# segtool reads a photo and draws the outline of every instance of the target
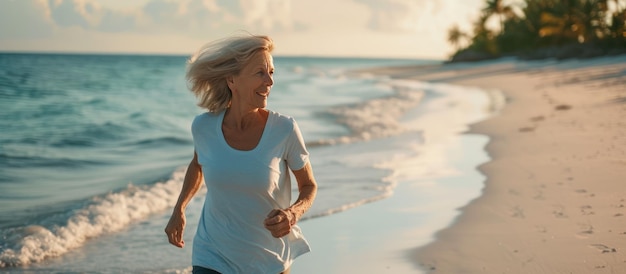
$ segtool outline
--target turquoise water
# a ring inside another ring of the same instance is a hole
[[[182,184],[184,169],[193,152],[190,124],[194,116],[203,111],[195,105],[195,97],[187,90],[184,77],[186,56],[172,56],[22,54],[0,54],[0,267],[9,272],[49,271],[54,272],[74,271],[175,273],[189,271],[190,248],[180,250],[169,247],[162,231]],[[408,172],[414,176],[430,176],[440,164],[430,165],[431,172],[418,173],[419,166],[407,169],[405,163],[438,161],[425,156],[437,148],[428,140],[459,134],[469,124],[485,117],[488,98],[482,90],[399,80],[348,73],[352,70],[380,66],[430,63],[422,60],[275,57],[276,74],[268,108],[295,117],[307,142],[319,187],[318,200],[305,218],[320,218],[388,197],[402,178],[397,176]],[[188,209],[189,228],[184,239],[190,244],[203,198],[198,194]]]

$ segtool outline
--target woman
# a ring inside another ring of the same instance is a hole
[[[317,187],[302,136],[294,119],[265,108],[273,81],[274,69],[272,55],[273,41],[267,36],[244,36],[222,40],[204,47],[190,59],[187,75],[192,90],[199,99],[199,105],[209,111],[196,116],[192,124],[192,132],[195,150],[187,171],[179,198],[165,230],[170,243],[180,248],[184,247],[185,207],[200,187],[203,176],[207,189],[206,198],[193,244],[192,261],[193,273],[289,273],[290,265],[296,257],[311,250],[296,223],[311,206],[315,198]],[[299,193],[297,200],[291,205],[291,187],[289,169],[293,172],[297,181]]]

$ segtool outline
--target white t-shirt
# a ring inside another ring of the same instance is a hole
[[[207,188],[206,198],[193,244],[192,265],[213,269],[223,274],[236,273],[279,273],[288,268],[296,257],[311,251],[298,226],[292,226],[291,233],[281,238],[274,238],[264,226],[263,222],[269,212],[273,209],[290,207],[291,201],[291,183],[288,166],[291,170],[300,170],[308,161],[308,153],[296,122],[293,118],[270,111],[264,131],[258,144],[253,150],[243,151],[232,148],[226,141],[221,128],[225,111],[218,113],[206,113],[196,116],[192,124],[192,131],[195,148]]]

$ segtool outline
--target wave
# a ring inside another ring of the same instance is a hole
[[[192,145],[193,141],[192,140],[188,138],[184,138],[168,136],[168,137],[149,138],[133,142],[128,145],[135,146],[150,146],[173,145]]]
[[[3,242],[0,246],[0,267],[20,266],[38,262],[50,257],[56,257],[81,246],[89,239],[118,231],[131,224],[147,217],[152,214],[164,211],[175,203],[181,187],[185,172],[185,168],[181,168],[172,173],[171,179],[148,186],[137,186],[131,185],[120,191],[94,197],[88,201],[80,208],[66,213],[49,217],[57,220],[46,220],[30,225],[10,228],[0,231],[0,238]],[[60,223],[64,225],[51,225],[47,227],[44,223]]]
[[[142,221],[154,214],[161,213],[174,205],[182,187],[186,169],[182,167],[174,171],[169,179],[152,185],[135,186],[131,184],[121,190],[98,196],[82,202],[77,202],[73,209],[60,211],[28,225],[0,229],[0,268],[23,266],[44,261],[50,258],[57,257],[83,246],[88,240],[120,231],[135,223]],[[324,207],[308,212],[301,221],[323,217],[341,212],[369,203],[383,199],[391,195],[395,186],[394,182],[384,180],[383,184],[377,188],[378,195],[362,197],[350,202],[344,202],[328,207]],[[196,196],[202,196],[207,190],[203,187]]]
[[[32,168],[36,167],[55,168],[79,168],[87,166],[105,164],[105,162],[92,160],[80,159],[74,159],[67,157],[56,157],[36,156],[23,154],[21,155],[5,153],[0,153],[0,164],[6,167],[17,168]]]
[[[393,191],[398,183],[392,181],[388,181],[387,184],[379,189],[380,194],[365,198],[362,198],[355,201],[349,203],[345,203],[339,206],[327,208],[320,210],[307,212],[301,219],[301,221],[328,216],[346,211],[350,209],[387,198],[393,195]]]
[[[344,144],[381,138],[398,135],[406,131],[400,120],[408,111],[414,108],[421,102],[424,95],[424,91],[414,84],[415,82],[394,81],[389,83],[394,91],[391,95],[384,97],[376,98],[357,104],[342,105],[330,108],[323,114],[329,114],[335,117],[336,122],[348,128],[351,134],[335,138],[312,141],[307,144],[312,147],[316,146]]]

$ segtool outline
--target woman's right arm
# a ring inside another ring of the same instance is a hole
[[[197,192],[201,186],[203,176],[201,167],[198,162],[196,153],[194,150],[194,156],[190,163],[186,172],[182,189],[169,221],[165,229],[168,239],[171,244],[180,248],[184,246],[183,234],[186,221],[185,210],[189,202]]]

